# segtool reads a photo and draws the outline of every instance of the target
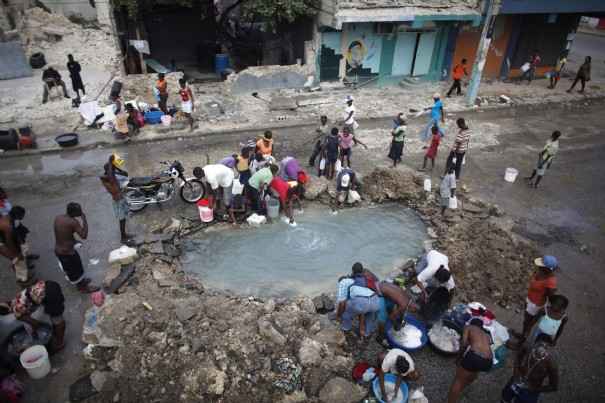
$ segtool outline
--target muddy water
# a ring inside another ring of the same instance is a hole
[[[296,216],[297,227],[293,228],[281,221],[258,228],[234,229],[229,228],[204,234],[186,243],[183,264],[186,271],[198,275],[207,287],[226,289],[242,295],[275,296],[312,295],[334,291],[338,277],[348,273],[353,263],[359,261],[379,275],[384,276],[406,260],[421,253],[426,234],[425,226],[415,212],[397,205],[382,205],[374,207],[344,210],[333,216],[328,209],[314,208]]]

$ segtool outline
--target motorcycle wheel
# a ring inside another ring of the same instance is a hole
[[[143,200],[145,199],[145,195],[141,192],[138,190],[134,189],[132,190],[128,190],[125,194],[126,199],[129,200]],[[129,210],[132,212],[137,212],[142,211],[146,206],[147,208],[147,204],[139,204],[133,205],[129,203],[128,202]]]
[[[200,181],[196,179],[192,179],[183,183],[183,185],[180,189],[180,195],[181,199],[187,203],[191,204],[195,203],[201,199],[205,196],[206,190],[204,184]]]

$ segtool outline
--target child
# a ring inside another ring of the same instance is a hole
[[[193,131],[194,121],[192,114],[194,111],[194,100],[193,93],[190,87],[188,87],[185,79],[181,78],[179,82],[180,87],[179,94],[181,98],[181,110],[189,122],[190,126],[190,131]]]
[[[394,121],[395,125],[391,133],[392,137],[392,140],[388,156],[393,162],[393,167],[396,167],[397,163],[401,162],[404,145],[405,138],[406,134],[406,122],[403,114],[399,114]]]
[[[568,320],[566,312],[569,302],[567,298],[562,295],[553,295],[548,298],[547,304],[534,316],[533,321],[535,327],[530,338],[530,347],[534,342],[539,334],[545,334],[551,337],[553,347],[557,342]]]
[[[352,145],[362,144],[367,150],[367,146],[360,141],[356,139],[354,135],[352,135],[348,126],[344,126],[342,133],[338,135],[340,151],[340,159],[343,168],[345,165],[345,156],[347,160],[347,165],[350,169],[351,166],[350,159],[352,152]]]
[[[456,185],[455,168],[453,165],[449,165],[447,173],[442,180],[440,187],[441,207],[441,215],[443,216],[446,210],[449,206],[450,198],[456,197],[455,196]]]
[[[327,179],[334,179],[336,160],[337,162],[339,151],[339,145],[338,128],[332,128],[330,135],[327,137],[325,149],[326,157],[326,175]]]
[[[430,145],[424,157],[423,165],[421,171],[426,170],[427,160],[430,159],[431,161],[431,170],[433,170],[435,165],[435,160],[440,142],[441,136],[437,127],[433,126],[431,130],[432,132],[432,136]]]

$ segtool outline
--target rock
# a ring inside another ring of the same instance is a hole
[[[298,357],[301,364],[306,367],[311,366],[318,365],[322,358],[324,352],[324,348],[321,343],[309,338],[305,338],[301,343],[298,353]]]
[[[214,368],[209,369],[207,374],[208,386],[208,392],[215,395],[223,395],[225,388],[225,381],[227,376],[225,372],[219,370]]]
[[[263,311],[267,314],[273,313],[274,309],[275,311],[276,304],[274,299],[272,298],[271,297],[263,306]]]
[[[181,221],[173,217],[171,219],[171,223],[164,229],[164,233],[174,233],[180,231],[182,225]]]
[[[479,214],[484,212],[485,210],[482,208],[476,205],[468,203],[464,203],[463,206],[463,210],[467,212],[470,212],[475,214]]]
[[[177,317],[179,321],[184,322],[192,318],[197,312],[198,308],[195,302],[198,302],[197,300],[193,301],[192,299],[183,300],[175,301],[175,310]]]
[[[116,386],[116,380],[111,371],[103,371],[95,370],[90,376],[91,383],[95,390],[99,392],[106,391],[114,390]]]
[[[300,403],[305,402],[309,400],[305,392],[303,391],[295,391],[294,393],[290,394],[286,394],[280,401],[280,403]]]
[[[302,311],[307,313],[312,314],[316,313],[315,305],[311,299],[307,297],[301,299],[298,305]]]
[[[119,276],[121,272],[121,266],[119,265],[110,265],[109,269],[106,272],[103,282],[103,287],[110,287],[111,284],[113,280]]]
[[[430,238],[435,239],[439,238],[436,232],[432,227],[428,227],[427,230],[427,234]]]
[[[164,254],[164,247],[162,242],[161,241],[157,241],[147,246],[147,248],[148,252],[154,254]]]
[[[78,402],[83,401],[94,395],[98,393],[94,387],[91,381],[90,375],[87,375],[81,378],[80,378],[70,386],[69,391],[69,402]]]
[[[502,103],[511,103],[511,98],[505,95],[500,95],[499,98],[499,102]]]
[[[346,345],[346,339],[344,333],[334,325],[330,325],[330,326],[323,329],[312,337],[314,340],[320,343],[326,344],[331,349],[342,347]]]
[[[147,335],[147,339],[155,344],[162,346],[162,345],[166,345],[167,341],[167,336],[165,332],[157,332],[153,331],[155,332],[151,332]]]
[[[312,177],[307,185],[305,189],[305,198],[309,200],[314,200],[318,198],[321,193],[325,192],[328,188],[328,180],[324,177],[320,177],[318,178]]]
[[[286,341],[286,337],[285,337],[277,330],[275,328],[269,320],[262,318],[257,321],[260,334],[264,337],[270,340],[274,343],[281,346],[285,345]]]
[[[366,395],[366,391],[362,388],[340,377],[336,377],[327,382],[319,393],[319,398],[321,402],[328,403],[343,403],[358,402]]]
[[[319,296],[312,299],[312,303],[313,302],[316,312],[321,314],[325,314],[334,310],[335,306],[333,300],[327,294],[323,294]]]

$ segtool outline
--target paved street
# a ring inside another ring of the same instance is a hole
[[[544,398],[543,402],[596,402],[605,399],[603,386],[605,349],[599,341],[605,339],[605,327],[599,313],[605,301],[605,277],[599,264],[605,256],[605,215],[601,212],[605,201],[605,188],[600,174],[604,167],[605,141],[602,130],[603,101],[588,106],[583,103],[564,107],[555,106],[522,111],[517,109],[469,114],[465,115],[474,129],[473,145],[462,174],[472,196],[500,205],[517,223],[512,230],[544,244],[545,251],[560,257],[560,291],[570,297],[569,324],[557,348],[561,374],[560,392]],[[52,361],[60,369],[59,373],[30,387],[25,402],[62,402],[66,400],[67,387],[84,371],[78,355],[83,346],[79,341],[83,312],[91,303],[67,285],[58,271],[53,253],[52,219],[62,212],[69,201],[79,201],[89,216],[90,235],[82,251],[83,260],[98,258],[101,262],[86,269],[95,281],[102,281],[107,253],[117,246],[118,229],[113,217],[110,200],[97,178],[107,157],[115,149],[102,148],[84,152],[75,151],[52,155],[4,159],[0,169],[0,183],[7,188],[13,204],[22,204],[28,211],[25,221],[32,232],[32,245],[42,256],[36,272],[40,277],[61,281],[67,298],[68,342],[66,350]],[[131,175],[149,174],[158,169],[160,160],[180,159],[190,173],[194,166],[216,161],[239,148],[239,142],[258,133],[245,133],[120,147],[115,150],[125,156]],[[509,166],[520,169],[520,177],[530,172],[539,150],[554,129],[562,130],[561,151],[539,190],[529,189],[520,178],[512,185],[503,181],[504,169]],[[357,147],[353,157],[354,168],[365,174],[376,166],[388,166],[387,151],[375,137],[389,135],[390,121],[363,121],[359,137],[371,144],[369,152]],[[276,131],[276,152],[278,156],[295,155],[305,162],[311,148],[312,127]],[[430,401],[443,401],[451,379],[437,379],[430,376],[446,361],[424,351],[417,360]],[[481,377],[469,390],[464,402],[498,401],[499,390],[511,373],[507,368]],[[152,206],[132,221],[131,233],[141,228],[144,221],[170,215],[187,207],[178,199],[160,209]],[[416,138],[424,119],[411,122],[405,154],[405,163],[413,167],[421,166],[422,152]],[[0,299],[14,296],[14,278],[4,260],[0,264]],[[495,307],[497,315],[505,324],[519,328],[522,316]],[[454,133],[450,130],[441,149],[433,179],[437,180]],[[579,251],[584,244],[589,253]]]

